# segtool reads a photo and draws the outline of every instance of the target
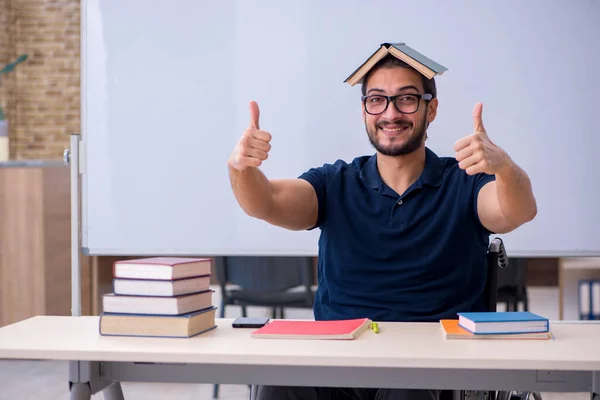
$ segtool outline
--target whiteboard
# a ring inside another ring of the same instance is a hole
[[[427,146],[441,156],[454,156],[453,144],[473,131],[471,111],[476,101],[484,102],[483,121],[491,139],[503,148],[530,176],[538,204],[538,217],[503,238],[510,256],[600,255],[600,168],[596,158],[600,147],[597,98],[600,87],[600,1],[505,0],[501,2],[461,1],[436,2],[394,1],[245,0],[207,1],[88,0],[82,2],[82,131],[84,171],[82,177],[82,243],[87,255],[317,255],[319,231],[288,231],[247,216],[236,203],[228,179],[227,158],[249,121],[248,102],[255,99],[261,108],[261,128],[272,133],[272,149],[262,169],[269,178],[296,177],[309,168],[374,152],[367,138],[360,112],[360,87],[344,85],[343,80],[384,42],[404,42],[450,69],[437,79],[440,105],[436,121],[429,127]]]

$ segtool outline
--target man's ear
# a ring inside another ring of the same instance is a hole
[[[437,98],[433,98],[428,104],[427,113],[427,122],[428,124],[434,121],[435,118],[437,114],[438,100]]]

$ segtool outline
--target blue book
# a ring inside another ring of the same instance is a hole
[[[549,319],[529,312],[466,312],[464,313],[458,313],[459,317],[459,325],[465,329],[475,334],[513,334],[549,332]]]

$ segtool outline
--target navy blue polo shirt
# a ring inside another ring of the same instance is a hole
[[[317,195],[319,208],[317,225],[311,229],[320,228],[318,270],[318,288],[314,305],[314,315],[317,320],[345,319],[366,317],[378,321],[437,321],[443,318],[456,318],[457,312],[483,309],[482,297],[486,278],[486,253],[491,233],[480,223],[477,212],[477,195],[482,186],[496,178],[492,175],[481,174],[470,176],[460,169],[455,158],[439,157],[428,148],[424,170],[416,182],[400,195],[383,182],[378,172],[376,155],[358,157],[349,164],[341,160],[318,168],[312,168],[299,177],[312,184]]]

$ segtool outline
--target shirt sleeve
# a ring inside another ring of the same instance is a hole
[[[481,228],[485,230],[486,234],[492,234],[496,233],[487,229],[481,222],[478,212],[478,196],[481,189],[485,185],[490,182],[495,181],[495,175],[492,175],[481,173],[474,175],[473,195],[473,199],[472,203],[474,208],[473,211],[476,219],[481,227]]]
[[[303,179],[309,182],[314,187],[318,202],[318,216],[316,225],[308,229],[311,230],[317,228],[322,228],[326,216],[327,180],[327,173],[326,166],[316,168],[312,168],[300,175],[298,179]]]

